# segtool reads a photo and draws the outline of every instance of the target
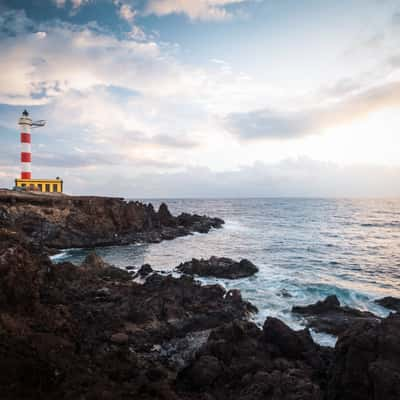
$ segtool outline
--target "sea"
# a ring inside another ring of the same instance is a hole
[[[211,256],[224,256],[239,260],[245,257],[258,266],[260,272],[251,277],[237,280],[229,280],[210,278],[197,278],[205,284],[218,283],[229,289],[236,288],[241,290],[243,297],[258,307],[259,311],[254,317],[255,322],[262,325],[267,316],[278,317],[294,329],[302,329],[306,323],[302,318],[291,313],[292,306],[311,304],[332,294],[336,294],[342,304],[384,316],[390,312],[374,303],[374,299],[386,296],[400,296],[400,199],[350,199],[250,198],[246,199],[163,199],[142,200],[151,203],[157,208],[164,200],[172,213],[190,212],[223,218],[226,223],[222,229],[214,229],[207,234],[197,234],[155,244],[136,244],[125,246],[114,246],[96,249],[97,253],[110,263],[121,268],[149,263],[156,270],[174,274],[174,268],[182,262],[197,258],[207,258]],[[91,249],[68,249],[52,257],[55,262],[68,261],[79,264]],[[312,332],[315,342],[332,347],[337,339],[333,336]]]

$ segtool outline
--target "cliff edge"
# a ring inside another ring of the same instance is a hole
[[[36,246],[52,249],[79,247],[90,247],[112,245],[120,245],[138,242],[157,242],[187,235],[193,232],[207,233],[211,228],[220,228],[225,221],[217,218],[183,213],[176,217],[171,215],[166,204],[162,204],[157,212],[151,204],[146,204],[136,201],[127,201],[122,198],[86,196],[70,196],[61,194],[24,193],[5,190],[0,190],[0,228],[12,229],[22,235],[28,241]]]

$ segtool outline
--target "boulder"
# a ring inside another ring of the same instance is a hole
[[[291,293],[288,290],[283,288],[284,289],[282,289],[276,294],[279,296],[285,298],[291,298],[293,297]]]
[[[201,233],[206,233],[212,228],[220,228],[224,223],[223,219],[217,218],[211,218],[206,216],[202,216],[195,214],[181,213],[176,219],[177,224],[186,228],[192,227],[193,231]]]
[[[103,270],[110,265],[106,263],[105,263],[102,258],[98,256],[96,252],[92,251],[87,255],[85,259],[81,265],[81,267],[87,271],[91,271],[98,272]]]
[[[273,318],[265,322],[265,332],[261,331],[254,323],[243,321],[234,321],[218,328],[211,332],[207,342],[197,353],[196,357],[189,366],[178,374],[177,385],[179,391],[187,395],[194,391],[201,393],[205,397],[193,397],[203,399],[224,399],[247,400],[270,399],[291,400],[295,399],[308,400],[322,400],[323,394],[321,388],[326,383],[325,378],[319,371],[326,371],[329,363],[322,363],[317,366],[309,363],[303,352],[313,350],[318,355],[326,351],[308,340],[306,347],[294,352],[290,351],[290,357],[285,356],[287,349],[278,350],[275,334],[284,333],[289,339],[297,338],[298,334],[282,323],[278,324]],[[295,340],[294,348],[302,347],[302,340]],[[329,354],[328,358],[331,358],[332,350],[328,350]]]
[[[99,256],[93,251],[87,255],[85,259],[81,265],[82,270],[90,274],[95,274],[105,279],[112,280],[127,281],[132,279],[132,275],[128,271],[124,269],[118,268],[107,263]]]
[[[128,334],[122,332],[120,333],[116,333],[111,336],[110,341],[115,344],[127,344],[129,340]]]
[[[318,301],[314,304],[309,305],[305,306],[294,306],[292,310],[294,312],[304,314],[322,314],[327,312],[334,311],[340,309],[340,303],[336,295],[329,295],[323,301]]]
[[[307,323],[307,327],[313,328],[315,331],[328,333],[334,335],[338,335],[342,333],[350,327],[359,322],[369,321],[375,323],[380,321],[379,317],[367,311],[362,311],[345,306],[341,306],[339,300],[335,295],[331,295],[324,300],[308,306],[294,306],[291,312],[304,316]]]
[[[375,300],[374,302],[384,307],[397,312],[400,312],[400,299],[390,296]]]
[[[199,357],[191,366],[186,372],[186,379],[190,380],[192,389],[202,389],[213,384],[221,373],[222,371],[222,366],[220,362],[216,357],[208,355],[204,355]]]
[[[168,226],[176,226],[177,223],[175,218],[173,217],[165,203],[161,203],[160,208],[159,206],[158,214],[161,225]]]
[[[143,279],[145,278],[154,272],[154,271],[152,268],[149,264],[143,264],[139,270],[134,276],[134,278],[139,278]]]
[[[264,323],[263,330],[264,340],[275,347],[278,354],[284,357],[292,359],[299,359],[303,357],[305,353],[316,347],[307,328],[297,332],[293,330],[281,321],[275,318],[268,317]]]
[[[327,400],[396,400],[400,398],[400,315],[394,313],[380,323],[374,323],[367,321],[354,325],[339,337],[335,350],[335,354],[327,395]]]
[[[201,259],[200,260],[193,258],[191,261],[180,264],[176,269],[181,272],[186,274],[207,277],[213,277],[229,279],[237,279],[251,276],[258,272],[258,268],[252,263],[249,260],[243,259],[239,262],[233,260],[229,258],[212,256],[209,260]]]

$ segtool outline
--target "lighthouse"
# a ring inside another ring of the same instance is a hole
[[[22,166],[21,175],[21,179],[25,179],[30,180],[32,176],[31,171],[31,131],[32,121],[28,113],[25,109],[20,118],[18,123],[20,127],[21,153],[21,162]]]
[[[18,121],[20,128],[21,158],[20,156],[21,168],[21,173],[20,178],[15,179],[15,188],[18,190],[43,192],[52,193],[61,193],[63,190],[63,181],[58,177],[55,179],[32,179],[32,168],[31,170],[32,162],[31,139],[31,129],[45,126],[45,121],[42,120],[33,122],[28,113],[25,109]]]

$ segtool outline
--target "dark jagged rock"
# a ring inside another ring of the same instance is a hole
[[[307,306],[294,306],[292,311],[295,312],[305,314],[321,314],[339,309],[340,303],[336,295],[330,295],[323,300]]]
[[[178,399],[175,389],[176,374],[189,360],[196,350],[189,338],[197,336],[207,338],[209,330],[233,321],[247,318],[254,308],[236,293],[227,294],[219,285],[203,286],[189,277],[175,278],[154,273],[142,284],[112,276],[107,271],[111,268],[95,254],[90,254],[80,268],[68,263],[53,265],[47,257],[43,258],[26,250],[22,244],[14,243],[11,234],[8,239],[0,243],[0,371],[0,391],[2,399],[39,399],[47,400],[58,398],[69,400],[80,398],[105,400],[129,398],[152,399]],[[184,356],[174,355],[174,360],[181,360],[172,363],[165,353],[172,354],[175,345]],[[198,346],[205,342],[203,338],[198,342]]]
[[[315,345],[307,328],[297,332],[291,329],[281,321],[275,318],[268,317],[264,324],[263,331],[265,340],[276,347],[276,353],[287,358],[294,359],[302,358],[302,356],[315,347]]]
[[[287,290],[286,289],[282,289],[277,293],[278,295],[279,296],[285,298],[291,298],[293,297],[291,293]]]
[[[13,229],[26,237],[27,241],[41,250],[77,247],[87,248],[110,245],[122,245],[140,241],[149,242],[159,242],[163,240],[169,240],[195,232],[207,233],[212,228],[218,228],[222,226],[224,221],[217,218],[210,218],[206,216],[183,214],[177,217],[172,216],[165,204],[161,205],[157,213],[151,204],[146,205],[136,201],[126,201],[120,198],[85,196],[71,196],[56,194],[22,193],[5,190],[0,190],[0,228]]]
[[[99,256],[94,252],[92,252],[87,255],[85,259],[81,265],[81,267],[85,272],[99,275],[100,276],[105,279],[116,280],[120,280],[124,281],[132,279],[130,273],[126,270],[115,267],[107,263]]]
[[[335,350],[335,357],[331,374],[331,378],[327,393],[327,400],[396,400],[400,398],[400,315],[393,314],[379,323],[366,322],[354,325],[339,338]]]
[[[22,245],[18,245],[0,250],[1,259],[0,260],[0,306],[12,310],[23,312],[30,312],[36,308],[39,301],[39,277],[40,265],[38,259],[33,259],[27,251]]]
[[[87,255],[85,259],[81,265],[81,267],[87,270],[96,272],[100,272],[102,271],[109,266],[109,265],[104,262],[102,258],[98,256],[95,252],[92,252]]]
[[[384,307],[397,312],[400,312],[400,299],[390,296],[389,297],[385,297],[380,299],[375,300],[375,304],[376,303]]]
[[[207,228],[207,224],[211,225],[212,227],[219,228],[224,224],[223,220],[219,218],[210,218],[206,216],[202,216],[195,214],[194,215],[186,213],[182,213],[176,218],[177,224],[189,229],[191,226],[195,232],[206,233],[210,230]]]
[[[291,399],[318,400],[323,398],[323,389],[326,385],[327,375],[320,372],[328,370],[333,351],[329,349],[323,349],[310,340],[304,332],[295,332],[278,320],[268,319],[262,332],[254,323],[243,321],[235,321],[217,329],[212,332],[207,342],[199,351],[194,361],[178,374],[178,383],[179,393],[183,394],[183,398],[198,399],[234,399],[239,400],[278,399],[287,400]],[[314,354],[319,363],[315,364],[309,354]],[[289,339],[291,343],[288,348],[284,343],[285,339]],[[192,395],[197,392],[197,397]]]
[[[176,220],[172,215],[169,210],[166,204],[164,203],[162,203],[159,208],[158,214],[159,216],[160,222],[162,225],[169,226],[176,226],[177,224]]]
[[[194,258],[191,261],[180,264],[176,269],[181,272],[186,274],[202,276],[211,276],[219,278],[236,279],[247,277],[253,275],[258,272],[258,268],[254,264],[244,258],[239,262],[233,260],[229,258],[212,256],[209,260],[200,259],[200,260]]]
[[[153,273],[154,271],[150,265],[148,264],[143,264],[136,274],[135,274],[134,278],[142,278],[142,279]]]
[[[334,335],[338,335],[342,333],[354,324],[358,322],[369,321],[373,323],[379,322],[380,318],[372,313],[355,309],[345,306],[341,306],[339,301],[335,295],[331,295],[324,300],[308,306],[294,306],[291,312],[302,315],[306,318],[308,328],[310,327],[319,332],[326,332]]]
[[[308,330],[294,331],[276,318],[267,318],[262,330],[246,318],[256,309],[243,299],[238,290],[225,291],[220,285],[202,285],[186,274],[178,279],[152,272],[142,285],[122,276],[117,271],[127,272],[110,266],[93,253],[88,256],[83,266],[77,267],[70,263],[54,264],[46,257],[34,253],[15,232],[0,229],[0,397],[5,400],[46,400],[61,399],[114,400],[135,398],[143,400],[260,400],[396,400],[400,398],[400,314],[392,314],[381,322],[375,319],[351,322],[349,328],[340,335],[335,349],[321,347],[313,342]],[[322,315],[342,308],[334,297],[311,307],[311,311]]]

